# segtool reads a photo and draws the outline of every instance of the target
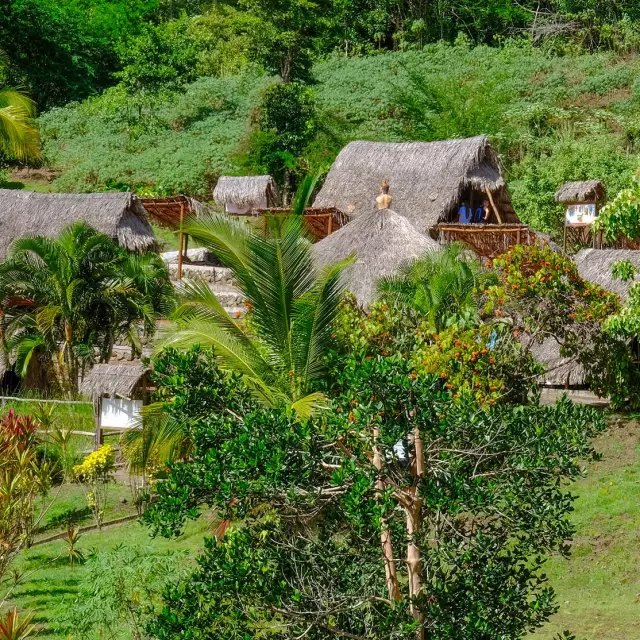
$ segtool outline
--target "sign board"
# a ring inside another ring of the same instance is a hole
[[[101,412],[101,420],[100,424],[101,428],[108,428],[129,429],[139,427],[139,418],[143,402],[140,400],[132,400],[106,397],[102,399]]]
[[[567,206],[565,221],[566,226],[578,226],[589,225],[593,223],[597,217],[597,209],[595,203],[583,203],[581,204],[572,204]]]

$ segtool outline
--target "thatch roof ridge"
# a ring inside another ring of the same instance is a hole
[[[582,249],[574,257],[580,276],[585,280],[589,281],[617,294],[624,300],[633,281],[627,282],[613,278],[611,269],[614,263],[628,259],[635,267],[640,267],[640,251],[625,249]]]
[[[105,396],[129,398],[137,385],[148,369],[139,360],[128,363],[101,363],[94,365],[81,382],[80,387],[80,393],[84,396],[93,398]]]
[[[393,200],[393,209],[408,218],[419,231],[424,232],[437,223],[450,219],[460,201],[465,198],[465,191],[472,187],[483,190],[487,188],[493,193],[503,215],[504,222],[517,222],[506,187],[499,159],[485,135],[470,138],[428,142],[403,142],[399,143],[360,141],[351,142],[342,149],[332,166],[322,188],[314,201],[314,207],[334,206],[356,217],[374,208],[381,182],[388,179]]]
[[[221,176],[218,180],[213,192],[213,197],[216,203],[221,204],[227,204],[232,203],[249,206],[256,205],[266,196],[270,196],[279,202],[279,194],[277,185],[271,175],[262,175],[260,176]]]
[[[84,221],[103,233],[117,240],[120,245],[132,251],[138,251],[154,248],[156,241],[145,210],[137,196],[128,192],[116,192],[87,194],[43,193],[4,189],[0,189],[0,259],[5,256],[11,243],[20,237],[41,235],[51,237],[57,234],[65,227],[77,221]]]
[[[604,199],[606,194],[604,183],[599,180],[589,180],[585,181],[573,181],[563,184],[556,192],[554,197],[557,202],[564,203],[589,202],[589,201],[598,202]]]
[[[374,298],[377,280],[382,277],[396,273],[401,266],[408,261],[419,257],[428,250],[437,250],[441,247],[437,242],[417,231],[407,219],[394,211],[388,209],[369,211],[313,246],[316,265],[320,267],[335,263],[355,253],[356,261],[343,272],[343,281],[347,289],[355,294],[360,303],[367,304]]]

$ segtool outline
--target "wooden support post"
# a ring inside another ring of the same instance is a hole
[[[496,206],[491,193],[489,189],[485,187],[485,191],[488,197],[491,204],[493,210],[497,218],[499,224],[503,224],[503,222],[500,214]]]
[[[178,266],[177,273],[178,281],[182,279],[183,253],[183,248],[184,234],[183,230],[184,214],[184,204],[181,203],[180,208],[180,217],[179,238],[178,261]]]
[[[332,233],[333,214],[329,214],[328,218],[327,231],[327,236],[331,235]]]
[[[521,230],[519,229],[517,229],[516,234],[516,244],[521,244]]]
[[[102,397],[100,396],[94,403],[94,413],[96,425],[95,437],[94,446],[94,451],[100,448],[104,442],[101,423],[102,405]]]
[[[563,234],[563,252],[566,253],[567,239],[567,229],[566,220],[565,222]]]

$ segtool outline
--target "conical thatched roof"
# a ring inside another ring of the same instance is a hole
[[[216,203],[225,205],[233,203],[238,205],[253,206],[260,206],[266,200],[268,206],[277,206],[280,200],[279,193],[276,183],[270,175],[261,176],[220,176],[213,193],[213,197]]]
[[[418,232],[408,220],[394,211],[386,209],[369,211],[313,246],[317,266],[326,266],[344,259],[352,254],[356,255],[356,262],[343,272],[344,283],[347,289],[355,294],[360,303],[367,304],[374,298],[377,279],[395,273],[408,260],[419,257],[427,251],[440,249],[440,245],[430,238]]]
[[[491,191],[504,222],[518,222],[502,174],[499,160],[485,136],[471,138],[434,142],[382,143],[361,141],[351,142],[339,154],[314,202],[314,207],[334,206],[355,217],[372,210],[383,179],[389,182],[393,209],[410,220],[419,231],[425,232],[439,222],[452,221],[455,217],[461,200],[468,199],[469,187],[484,191],[485,187]]]
[[[580,276],[585,280],[599,285],[608,290],[617,294],[624,300],[633,281],[627,282],[613,278],[611,269],[614,263],[621,261],[628,260],[636,267],[640,267],[640,251],[636,250],[610,249],[583,249],[574,256],[574,260],[577,266]]]
[[[557,202],[564,203],[595,202],[602,201],[606,196],[604,185],[600,180],[592,180],[588,181],[575,181],[566,183],[559,188],[554,195]]]
[[[127,193],[69,194],[45,193],[0,189],[0,259],[5,257],[10,244],[16,239],[27,236],[55,236],[65,227],[77,221],[85,221],[99,231],[117,240],[121,246],[132,251],[140,251],[154,247],[156,242],[153,231],[148,221],[146,212],[137,196]]]
[[[136,387],[143,377],[147,369],[138,360],[130,363],[102,363],[94,365],[81,382],[80,392],[83,396],[94,398],[105,396],[129,398]]]

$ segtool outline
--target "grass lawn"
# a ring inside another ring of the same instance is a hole
[[[34,612],[34,622],[38,624],[40,631],[37,637],[43,640],[50,640],[64,636],[57,628],[65,610],[72,606],[87,570],[86,565],[76,565],[72,572],[65,553],[66,543],[60,539],[49,543],[37,545],[22,553],[13,568],[24,574],[22,580],[11,595],[10,604]],[[147,547],[157,553],[169,551],[185,550],[194,558],[200,550],[205,534],[210,533],[210,525],[205,518],[189,523],[182,537],[172,540],[151,538],[147,528],[136,521],[105,528],[102,532],[94,531],[83,533],[76,547],[86,555],[95,550],[106,551],[122,545],[129,547]],[[111,486],[105,519],[111,519],[135,513],[128,487],[123,484],[115,484]],[[73,508],[81,509],[86,506],[84,491],[80,485],[64,485],[56,504],[47,514],[45,522],[66,509]],[[58,528],[39,535],[36,539],[48,536],[62,529]],[[0,588],[0,593],[4,593],[10,585],[6,581]],[[93,520],[89,517],[79,524],[91,524]],[[121,498],[127,498],[128,504],[121,503]]]
[[[568,560],[555,558],[550,562],[547,573],[559,597],[560,611],[543,630],[538,631],[534,637],[538,640],[551,640],[555,634],[566,629],[575,634],[578,639],[635,640],[640,636],[640,424],[635,421],[625,421],[613,427],[596,442],[596,449],[604,454],[603,460],[590,465],[587,476],[574,486],[574,492],[578,497],[573,518],[577,528],[573,543],[573,556]]]

